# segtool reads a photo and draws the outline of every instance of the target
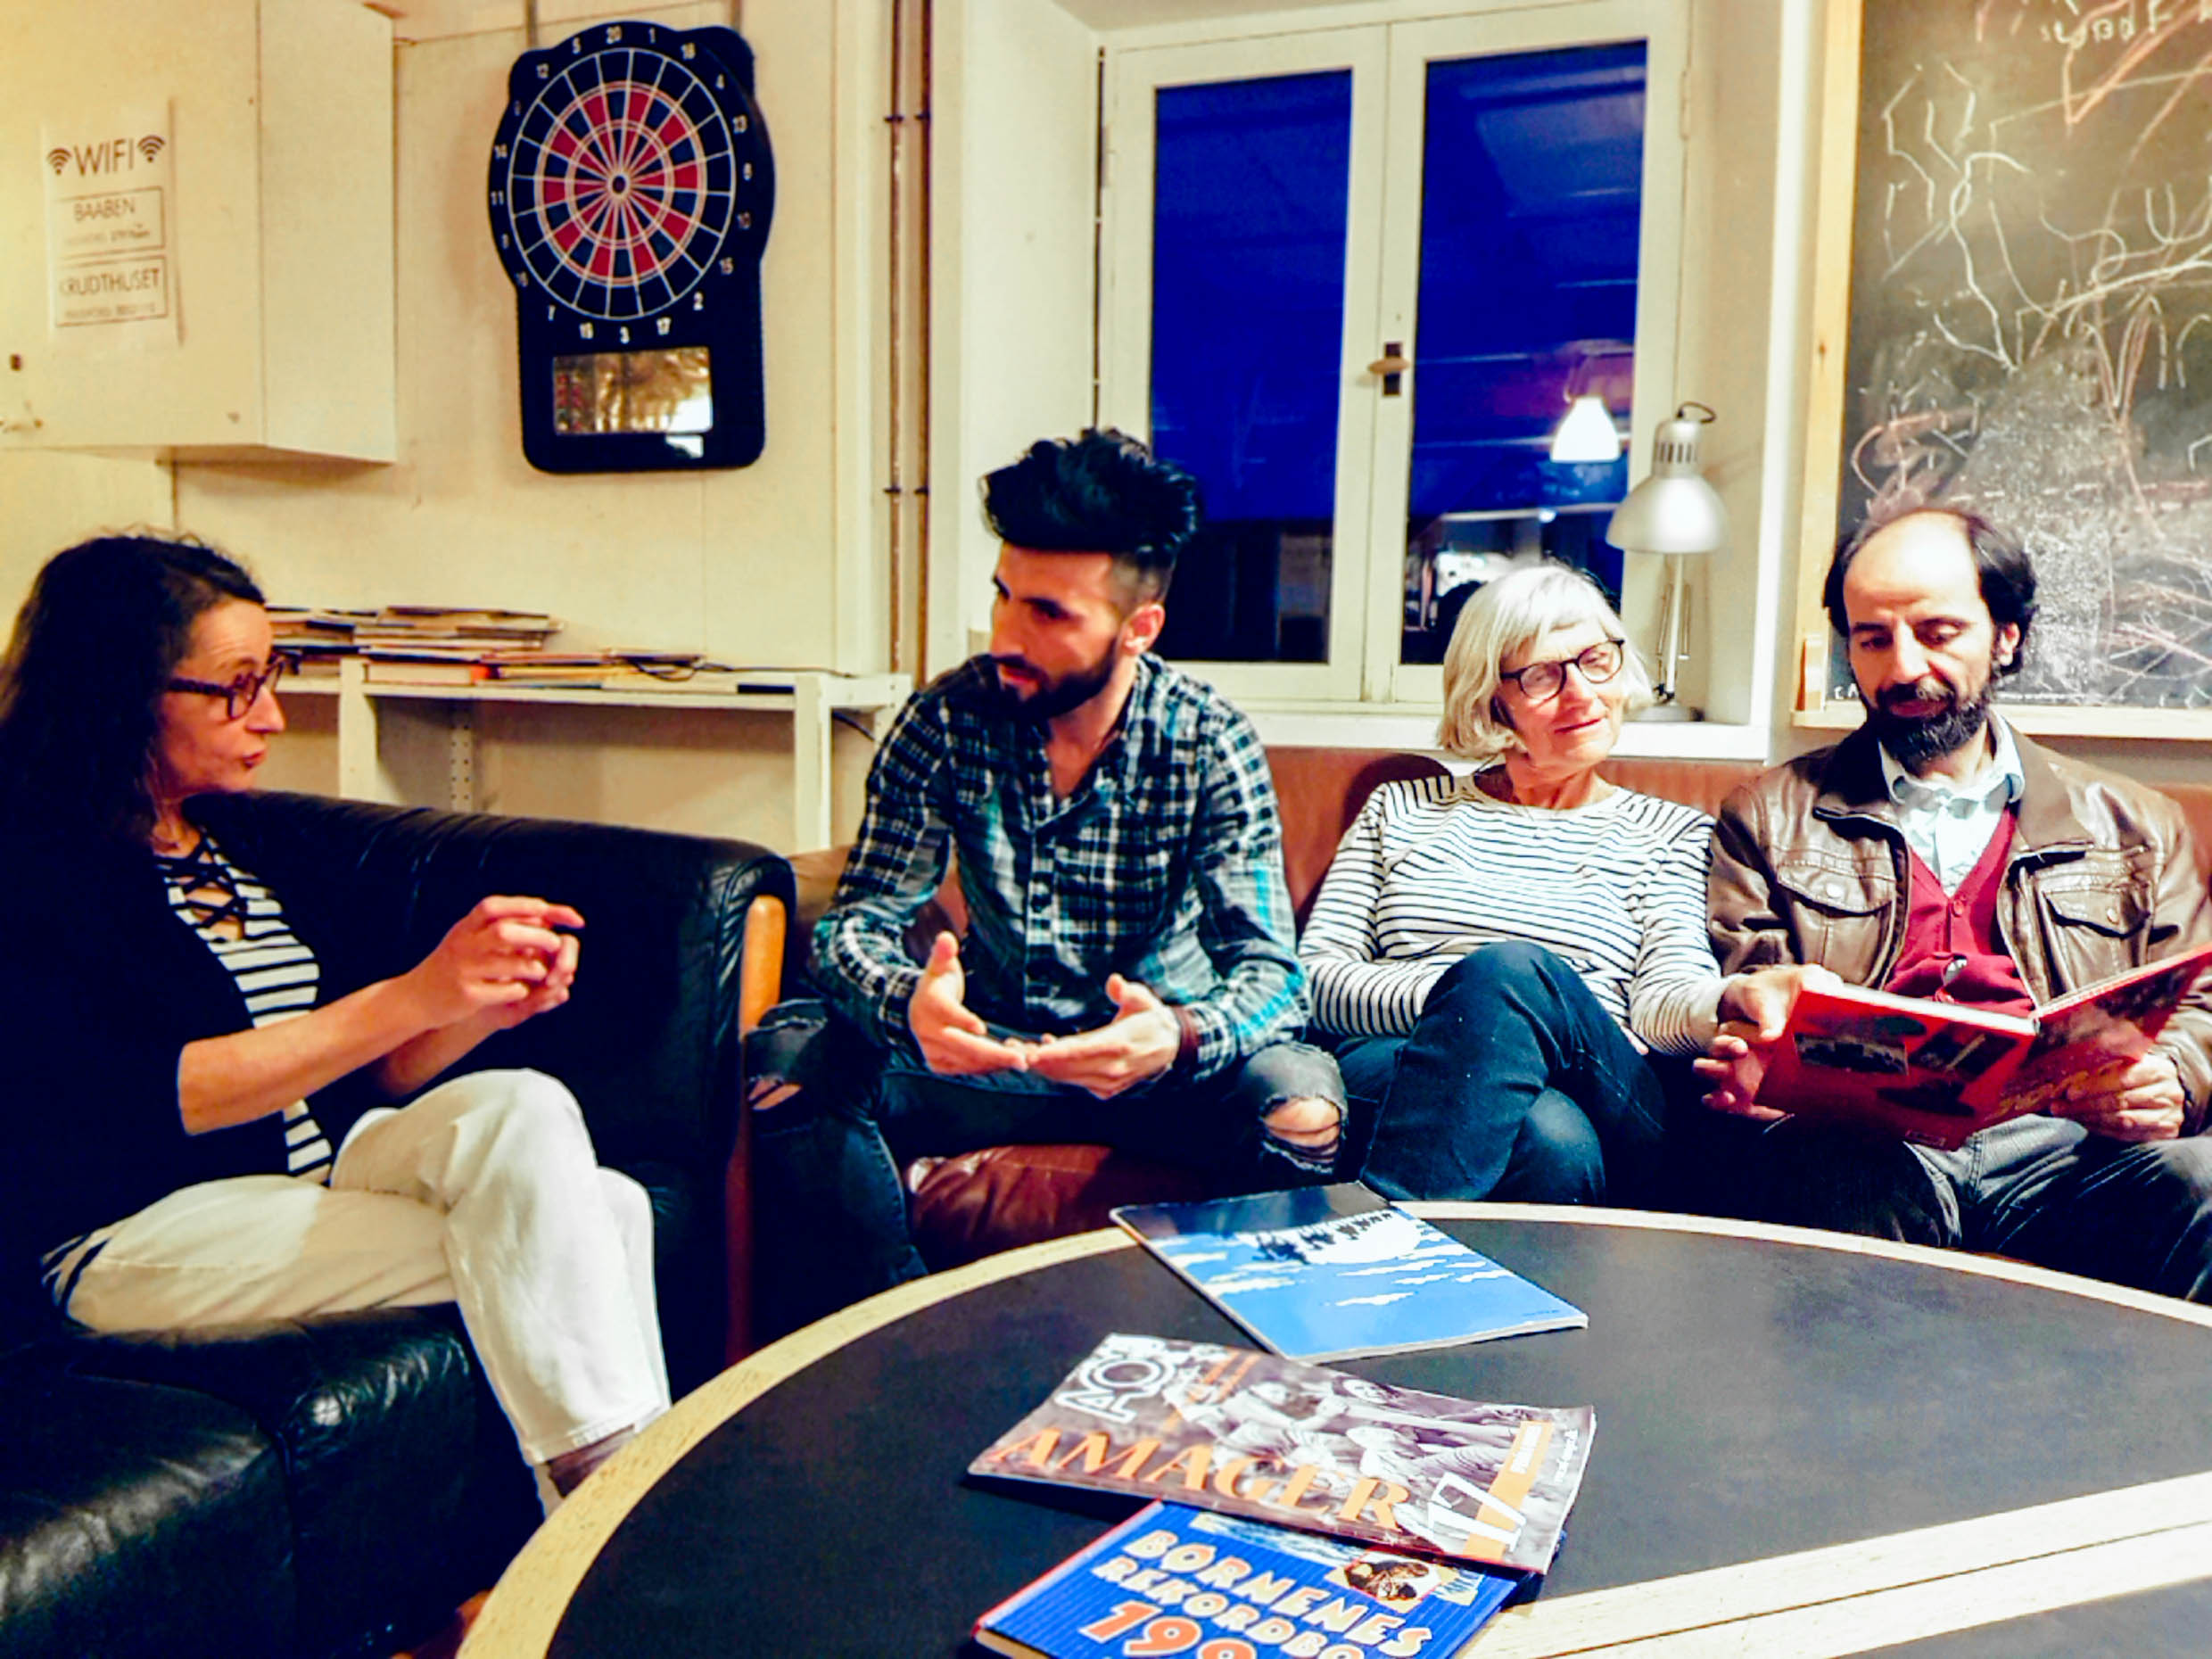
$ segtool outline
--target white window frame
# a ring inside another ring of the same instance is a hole
[[[1155,97],[1160,87],[1345,69],[1352,73],[1352,109],[1328,657],[1322,664],[1199,662],[1191,666],[1229,695],[1258,709],[1386,707],[1430,715],[1440,704],[1440,669],[1400,663],[1406,518],[1419,357],[1416,323],[1425,79],[1430,61],[1631,41],[1646,43],[1647,81],[1630,477],[1639,475],[1655,425],[1672,410],[1680,295],[1685,159],[1680,112],[1688,67],[1688,0],[1557,0],[1424,19],[1300,30],[1292,13],[1273,19],[1283,30],[1202,41],[1106,48],[1102,154],[1099,419],[1149,438]],[[1414,364],[1399,398],[1384,398],[1367,367],[1387,341],[1403,341]]]
[[[1345,566],[1342,550],[1364,541],[1368,514],[1366,491],[1376,399],[1366,367],[1374,354],[1355,350],[1378,305],[1379,268],[1359,251],[1377,246],[1382,233],[1382,88],[1387,68],[1383,29],[1366,28],[1108,53],[1102,150],[1106,159],[1102,203],[1100,422],[1150,438],[1152,238],[1157,93],[1178,86],[1349,70],[1352,92],[1348,182],[1344,321],[1341,344],[1327,660],[1319,664],[1208,663],[1195,665],[1200,673],[1231,696],[1276,700],[1356,701],[1368,585],[1361,565]]]

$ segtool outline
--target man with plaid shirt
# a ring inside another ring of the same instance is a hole
[[[1213,1171],[1231,1184],[1288,1184],[1328,1175],[1341,1143],[1345,1095],[1332,1059],[1293,1039],[1306,1019],[1273,788],[1262,749],[1248,721],[1209,687],[1151,656],[1176,558],[1198,525],[1196,482],[1118,433],[1091,431],[1074,442],[1045,442],[985,481],[985,514],[1001,540],[990,648],[910,698],[875,760],[860,838],[813,942],[812,971],[826,1002],[780,1008],[749,1044],[764,1315],[784,1327],[923,1272],[908,1234],[901,1168],[908,1160],[1009,1143],[1102,1143]],[[941,884],[948,853],[955,853],[968,937],[941,932],[917,964],[906,932]]]

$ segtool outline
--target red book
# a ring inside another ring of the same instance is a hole
[[[1757,1103],[1779,1110],[1837,1118],[1917,1143],[1950,1149],[1992,1124],[2044,1109],[2053,1097],[2082,1076],[2125,1065],[2142,1054],[2212,962],[2212,945],[2132,970],[2052,1001],[2025,1016],[1936,1000],[1908,998],[1862,987],[1808,988],[1799,995],[1758,1087]]]

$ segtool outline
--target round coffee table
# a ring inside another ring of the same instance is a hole
[[[1596,1407],[1595,1448],[1564,1544],[1540,1592],[1478,1638],[1481,1659],[1575,1652],[1690,1653],[1836,1655],[1925,1640],[1929,1657],[2081,1652],[2084,1627],[2105,1651],[2166,1652],[2165,1630],[2200,1635],[2212,1616],[2212,1310],[2002,1261],[1809,1231],[1622,1211],[1455,1203],[1412,1206],[1472,1245],[1584,1308],[1590,1328],[1358,1361],[1343,1368],[1416,1387],[1494,1400]],[[1015,1251],[874,1298],[761,1351],[689,1396],[565,1506],[501,1578],[463,1650],[464,1659],[955,1654],[975,1617],[1133,1510],[1132,1500],[964,1477],[967,1464],[1114,1329],[1242,1344],[1230,1323],[1118,1233],[1099,1233]]]

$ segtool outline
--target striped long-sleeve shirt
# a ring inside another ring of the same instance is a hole
[[[234,863],[210,834],[203,833],[193,853],[180,857],[155,857],[173,912],[206,944],[235,983],[255,1028],[266,1027],[311,1011],[319,998],[320,967],[312,951],[294,932],[272,891]],[[334,1149],[303,1099],[282,1110],[287,1174],[327,1184]]]
[[[1410,1032],[1432,986],[1459,958],[1482,944],[1520,939],[1543,946],[1570,964],[1614,1020],[1656,1051],[1696,1052],[1712,1039],[1721,980],[1706,937],[1705,875],[1712,821],[1688,806],[1622,789],[1584,807],[1556,811],[1505,804],[1451,777],[1383,784],[1368,800],[1338,849],[1300,943],[1318,1026],[1336,1035],[1400,1035]]]
[[[904,929],[937,889],[953,848],[970,927],[962,952],[967,1005],[983,1019],[1024,1034],[1067,1033],[1107,1024],[1117,1013],[1104,986],[1116,971],[1188,1011],[1199,1039],[1190,1077],[1201,1079],[1295,1032],[1306,1017],[1271,775],[1251,724],[1209,686],[1150,656],[1143,656],[1118,731],[1076,791],[1063,799],[1054,793],[1041,728],[1006,711],[986,658],[956,668],[908,700],[871,770],[867,813],[833,903],[814,930],[812,967],[824,995],[881,1043],[912,1048],[904,1014],[920,973],[905,946]]]

